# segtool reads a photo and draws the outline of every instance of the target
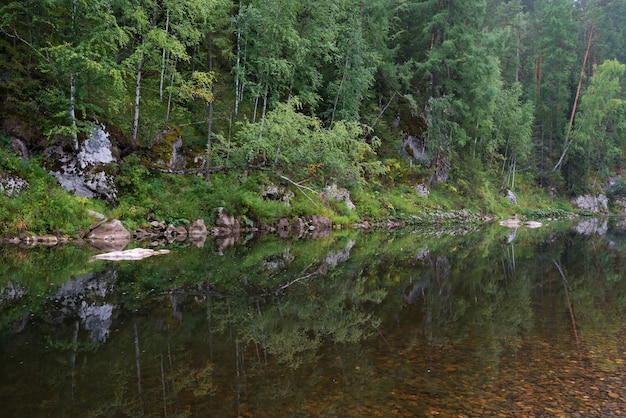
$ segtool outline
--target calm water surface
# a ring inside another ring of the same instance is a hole
[[[279,417],[572,416],[626,416],[626,233],[617,221],[589,221],[576,225],[563,225],[513,231],[497,226],[465,234],[425,234],[415,230],[390,233],[339,232],[330,237],[295,241],[260,238],[220,249],[210,240],[201,248],[179,245],[168,255],[132,262],[90,261],[91,250],[76,248],[0,248],[0,401],[2,417],[121,417],[152,416],[183,417]]]

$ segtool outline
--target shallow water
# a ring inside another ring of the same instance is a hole
[[[133,262],[90,261],[91,251],[78,248],[0,249],[0,401],[3,417],[244,416],[256,417],[357,416],[601,416],[626,414],[625,360],[626,356],[626,297],[625,264],[626,232],[612,221],[587,221],[586,225],[560,225],[516,232],[495,225],[480,231],[454,235],[406,231],[390,233],[339,232],[328,238],[293,241],[259,238],[218,251],[209,240],[203,248],[176,246],[170,254]]]

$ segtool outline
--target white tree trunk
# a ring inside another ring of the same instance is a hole
[[[78,151],[79,147],[78,141],[75,108],[76,82],[76,76],[73,70],[70,74],[70,105],[69,112],[71,120],[71,129],[72,143],[75,151]]]
[[[133,148],[136,148],[137,144],[138,128],[139,119],[140,103],[140,97],[141,83],[143,60],[143,53],[140,53],[137,65],[136,88],[135,92],[134,111],[134,115],[133,122],[131,143]],[[144,41],[142,39],[142,46],[144,45]]]
[[[161,103],[163,100],[163,90],[165,73],[166,63],[166,51],[165,46],[162,50],[162,64],[160,80],[159,95]],[[165,31],[167,35],[169,32],[169,9],[167,9],[166,16],[166,22]]]

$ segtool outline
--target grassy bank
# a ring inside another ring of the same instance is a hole
[[[99,200],[76,197],[60,188],[55,178],[42,169],[38,159],[23,160],[5,151],[0,152],[0,171],[25,179],[29,186],[14,196],[0,195],[0,235],[27,233],[42,234],[50,232],[78,236],[85,232],[93,220],[85,213],[89,209],[104,213],[107,217],[120,219],[128,229],[133,230],[153,219],[173,224],[185,224],[197,219],[203,219],[209,225],[213,224],[219,206],[224,208],[224,212],[240,217],[244,226],[274,224],[278,219],[318,215],[328,217],[337,225],[346,227],[367,221],[371,225],[384,225],[390,218],[414,225],[423,223],[448,222],[486,217],[507,217],[516,214],[532,216],[543,213],[557,215],[573,210],[567,201],[548,197],[542,189],[534,185],[531,175],[518,177],[516,191],[518,206],[505,199],[492,170],[477,170],[474,163],[463,165],[474,169],[459,169],[451,175],[449,181],[432,187],[429,196],[420,195],[414,185],[423,181],[424,172],[401,160],[385,160],[386,173],[348,188],[355,208],[351,209],[347,203],[330,197],[316,183],[287,178],[267,171],[229,172],[212,175],[209,182],[197,175],[177,175],[152,171],[143,166],[138,158],[130,157],[121,162],[117,168],[116,184],[119,192],[117,205],[111,205]],[[288,206],[284,201],[266,198],[263,191],[273,187],[290,197]]]

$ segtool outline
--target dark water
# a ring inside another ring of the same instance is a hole
[[[188,417],[429,416],[612,416],[626,415],[626,231],[613,221],[588,221],[586,225],[563,225],[513,231],[497,226],[466,234],[425,234],[415,231],[376,233],[341,232],[327,238],[293,241],[263,238],[218,251],[210,241],[202,248],[180,245],[171,254],[133,262],[90,262],[91,250],[76,248],[0,248],[0,416],[5,417],[122,417],[149,416]]]

